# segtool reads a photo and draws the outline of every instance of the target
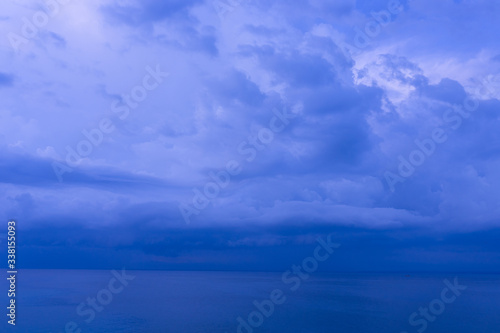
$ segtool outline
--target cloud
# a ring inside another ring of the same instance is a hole
[[[14,77],[13,75],[0,72],[0,86],[5,86],[9,87],[13,86],[14,82]]]
[[[98,268],[105,269],[119,265],[137,269],[153,268],[160,269],[168,265],[170,270],[204,269],[253,271],[258,270],[283,271],[310,254],[318,237],[324,237],[331,232],[333,241],[341,245],[333,260],[322,265],[321,271],[345,272],[350,271],[361,272],[372,271],[415,272],[436,271],[440,272],[468,270],[476,272],[494,271],[498,261],[498,231],[430,235],[414,229],[408,229],[390,232],[384,231],[368,232],[363,229],[346,227],[340,228],[328,228],[312,225],[306,233],[298,227],[266,229],[266,236],[254,229],[243,230],[245,234],[239,235],[228,229],[204,229],[192,230],[188,233],[184,230],[171,230],[167,232],[147,230],[139,225],[127,229],[101,228],[100,233],[110,235],[104,238],[93,230],[80,227],[59,227],[56,232],[45,227],[24,231],[25,242],[18,247],[18,253],[24,257],[27,266],[38,268]],[[57,263],[52,257],[59,252]]]
[[[244,73],[234,70],[230,71],[232,72],[226,74],[221,78],[207,82],[207,86],[211,89],[212,95],[217,101],[221,102],[226,106],[231,106],[232,103],[242,103],[242,104],[255,107],[262,106],[265,97],[257,85],[250,80]]]
[[[54,45],[60,48],[62,48],[66,47],[67,41],[60,35],[54,32],[49,32],[48,34],[49,38]]]
[[[464,88],[456,81],[447,78],[443,78],[437,85],[429,85],[421,88],[421,90],[424,94],[430,98],[452,104],[462,104],[465,99],[467,95]]]
[[[247,55],[256,55],[263,67],[275,73],[278,79],[283,81],[295,87],[308,86],[318,86],[328,84],[334,82],[335,72],[329,63],[319,55],[303,54],[293,51],[289,54],[280,53],[271,47],[267,46],[260,47],[242,46],[242,54]]]
[[[117,2],[102,6],[102,10],[107,16],[111,17],[120,22],[134,26],[145,24],[149,24],[171,18],[177,15],[185,15],[188,10],[195,5],[200,4],[202,0],[188,0],[184,1],[178,0],[161,1],[153,0],[145,0],[147,1],[134,2],[125,4]]]
[[[380,262],[381,267],[435,267],[445,262],[464,239],[464,249],[473,251],[464,267],[477,268],[488,263],[473,264],[481,239],[487,242],[487,258],[496,264],[495,247],[486,232],[498,230],[500,213],[497,203],[499,176],[498,96],[494,89],[479,99],[478,109],[456,119],[456,110],[468,96],[478,96],[480,82],[500,74],[494,19],[489,2],[422,1],[410,3],[359,52],[345,52],[344,43],[352,44],[357,31],[373,20],[370,12],[386,9],[387,1],[262,1],[244,2],[220,19],[210,1],[131,1],[85,2],[65,9],[51,25],[51,31],[41,31],[20,54],[2,52],[2,61],[9,64],[8,73],[0,73],[2,107],[0,111],[0,181],[1,219],[18,218],[29,230],[26,237],[34,243],[23,248],[31,265],[54,265],[42,258],[67,248],[60,267],[76,267],[76,257],[86,267],[92,266],[92,257],[103,256],[95,265],[101,267],[121,261],[138,268],[174,268],[269,269],[292,253],[304,252],[317,236],[335,231],[353,254],[343,258],[343,268],[357,269],[350,259],[357,257],[365,268],[374,268],[376,255],[392,259]],[[75,147],[104,118],[112,119],[115,129],[59,183],[53,169],[53,161],[64,163],[68,147]],[[184,223],[178,204],[192,204],[194,194],[200,192],[233,159],[243,167],[188,227]],[[389,190],[384,175],[388,170],[397,174],[401,156],[405,159],[440,127],[447,137],[404,182]],[[136,106],[125,106],[132,93],[140,96],[147,66],[158,66],[171,75]],[[269,144],[251,146],[277,113],[286,110],[294,115],[281,131],[277,131]],[[249,161],[239,145],[255,150],[255,158]],[[9,19],[1,23],[14,32],[16,21]],[[447,268],[461,267],[456,257]],[[15,18],[17,9],[5,14]]]
[[[178,1],[176,0],[164,2],[156,0],[149,0],[147,1],[134,1],[126,3],[115,1],[100,7],[101,12],[109,23],[114,24],[124,24],[132,29],[128,31],[135,38],[139,38],[147,42],[156,42],[171,47],[179,48],[187,51],[202,52],[215,57],[218,53],[216,42],[216,38],[212,26],[200,24],[200,22],[190,11],[204,2],[200,0]]]

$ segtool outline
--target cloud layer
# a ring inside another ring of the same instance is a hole
[[[428,268],[448,260],[452,269],[461,269],[459,258],[450,259],[454,251],[471,251],[463,267],[476,270],[486,266],[471,263],[481,252],[480,239],[489,244],[487,230],[498,230],[500,214],[497,201],[500,178],[499,116],[500,54],[495,33],[497,5],[487,1],[356,1],[347,0],[328,4],[314,0],[293,1],[106,1],[74,2],[50,9],[32,0],[4,4],[6,17],[0,20],[6,38],[1,39],[0,104],[0,220],[17,219],[29,245],[24,245],[29,265],[35,266],[41,255],[50,255],[62,248],[68,249],[67,259],[61,257],[55,266],[89,266],[91,257],[103,255],[99,268],[123,262],[139,268],[218,268],[223,269],[270,268],[292,249],[299,253],[318,236],[335,231],[345,244],[369,242],[379,250],[365,244],[360,248],[378,254],[384,269],[403,267],[406,259],[416,268]],[[372,257],[352,248],[352,256],[362,258],[360,266],[371,270]],[[490,263],[498,263],[495,246],[483,249]],[[457,239],[466,240],[461,250]]]

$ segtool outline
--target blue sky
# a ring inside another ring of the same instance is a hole
[[[0,53],[0,220],[17,219],[19,259],[25,267],[73,268],[211,269],[280,270],[309,252],[317,237],[333,233],[343,248],[325,270],[497,270],[500,259],[496,236],[499,232],[500,126],[500,48],[497,40],[499,3],[484,0],[340,1],[301,0],[289,1],[126,0],[47,2],[21,0],[2,3]]]

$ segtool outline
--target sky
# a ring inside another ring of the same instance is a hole
[[[500,47],[497,40],[499,2],[482,0],[362,0],[273,0],[148,0],[56,1],[8,0],[0,4],[0,220],[17,220],[18,267],[33,268],[107,268],[195,270],[281,270],[311,254],[318,238],[329,236],[342,247],[320,269],[334,271],[498,271],[500,260],[500,208],[498,204],[500,177]],[[0,243],[6,243],[6,228],[0,235]]]

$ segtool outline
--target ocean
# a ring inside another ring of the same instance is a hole
[[[2,332],[118,332],[149,333],[160,332],[191,333],[205,332],[224,333],[228,332],[347,333],[424,333],[498,333],[500,326],[500,276],[484,274],[422,274],[314,273],[307,277],[282,279],[282,273],[235,272],[122,271],[118,268],[115,272],[104,270],[19,270],[16,284],[16,327],[7,324],[8,317],[3,314]],[[1,287],[8,290],[5,280]]]

